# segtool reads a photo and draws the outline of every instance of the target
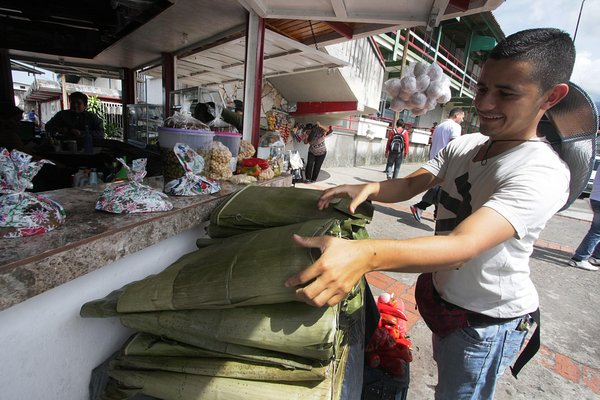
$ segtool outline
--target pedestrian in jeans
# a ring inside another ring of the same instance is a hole
[[[461,124],[464,119],[464,110],[460,108],[453,108],[449,113],[448,119],[437,126],[432,134],[432,140],[429,157],[431,161],[440,151],[444,147],[451,141],[461,136]],[[437,186],[428,190],[423,196],[420,202],[410,206],[411,213],[417,221],[421,221],[422,214],[430,205],[435,204],[437,209],[437,204],[439,200],[439,187]],[[434,220],[437,216],[437,212],[434,212]]]
[[[365,274],[374,271],[419,273],[415,295],[421,315],[433,333],[433,356],[439,369],[435,398],[456,400],[493,399],[497,381],[519,352],[530,325],[530,317],[539,321],[539,297],[531,278],[529,262],[534,245],[546,223],[569,199],[570,170],[547,141],[537,136],[537,127],[542,116],[569,94],[569,81],[575,59],[574,44],[568,33],[556,29],[547,28],[521,31],[507,37],[492,50],[480,73],[474,103],[480,122],[480,133],[462,136],[449,143],[435,158],[413,173],[403,178],[355,185],[344,185],[324,190],[316,205],[322,210],[339,198],[350,198],[349,211],[353,212],[366,200],[389,203],[406,201],[434,186],[440,185],[441,193],[435,234],[403,240],[371,239],[351,241],[330,236],[314,237],[293,236],[296,243],[307,248],[318,248],[321,255],[314,263],[285,282],[286,287],[295,288],[298,299],[318,307],[337,304]],[[516,374],[535,351],[539,336],[539,324],[526,349],[511,371]]]
[[[402,119],[398,119],[396,123],[396,127],[388,140],[386,147],[387,162],[386,165],[386,173],[387,179],[397,179],[400,174],[400,169],[403,159],[408,156],[409,144],[409,137],[408,132],[405,128],[405,124]]]
[[[590,196],[590,203],[593,213],[593,219],[589,230],[582,240],[571,259],[568,261],[568,265],[590,271],[595,271],[599,270],[600,260],[600,231],[600,174],[596,173],[593,184],[592,190]]]

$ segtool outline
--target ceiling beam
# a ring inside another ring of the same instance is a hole
[[[340,22],[335,22],[325,21],[324,23],[330,27],[335,31],[345,37],[346,39],[351,40],[353,37],[353,32],[352,28],[348,25],[344,23]]]
[[[426,26],[426,31],[431,31],[438,26],[441,20],[450,1],[451,0],[435,0],[431,8]]]
[[[332,7],[337,18],[341,19],[343,20],[347,18],[347,12],[344,0],[331,0]]]

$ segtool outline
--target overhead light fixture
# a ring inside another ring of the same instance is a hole
[[[183,45],[187,45],[188,43],[188,34],[184,32],[183,31],[181,38],[181,42]]]

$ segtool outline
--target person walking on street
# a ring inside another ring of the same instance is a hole
[[[453,108],[449,113],[448,119],[437,126],[434,131],[432,141],[429,157],[431,161],[439,152],[443,148],[451,141],[461,136],[461,124],[464,119],[464,110],[460,108]],[[422,214],[430,205],[435,204],[437,211],[437,207],[439,192],[439,186],[435,186],[427,191],[423,196],[420,202],[410,206],[411,212],[416,220],[420,222]],[[437,212],[434,211],[434,219],[435,219]]]
[[[325,190],[317,202],[317,207],[322,210],[337,198],[350,197],[349,211],[354,212],[360,203],[367,200],[389,203],[404,201],[436,185],[442,186],[435,235],[401,240],[365,240],[351,241],[329,236],[307,238],[295,235],[293,239],[299,245],[320,250],[321,256],[304,270],[286,280],[285,286],[295,288],[299,299],[315,306],[336,305],[367,272],[386,271],[419,273],[415,295],[419,311],[432,332],[433,357],[438,367],[438,382],[435,389],[435,399],[493,399],[497,380],[515,359],[523,344],[532,319],[539,321],[539,297],[530,276],[529,260],[535,243],[546,223],[569,199],[570,170],[546,139],[537,136],[537,126],[543,115],[569,94],[569,80],[575,60],[574,44],[568,33],[552,28],[523,30],[507,37],[492,50],[480,73],[474,103],[480,119],[480,132],[453,140],[421,168],[404,178],[356,185],[343,185]],[[539,324],[527,347],[512,369],[514,376],[535,352],[539,336]]]
[[[580,243],[571,259],[568,261],[568,265],[590,271],[598,271],[600,264],[600,178],[600,174],[596,173],[593,183],[592,189],[589,200],[593,213],[593,219],[589,230]]]
[[[402,119],[398,119],[396,123],[396,127],[388,140],[386,147],[387,162],[386,165],[386,173],[387,179],[397,179],[400,175],[400,169],[403,159],[408,156],[409,146],[409,139],[408,130],[405,129],[405,124]]]
[[[327,153],[327,150],[325,140],[333,131],[331,127],[325,128],[318,123],[307,125],[309,132],[305,138],[304,143],[309,145],[307,157],[307,163],[305,168],[306,180],[307,182],[314,183],[317,179]]]

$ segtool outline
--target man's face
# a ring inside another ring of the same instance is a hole
[[[526,139],[535,136],[538,121],[544,111],[541,107],[547,96],[542,91],[538,83],[532,79],[532,65],[526,61],[500,60],[489,59],[485,64],[482,70],[474,103],[479,116],[481,133],[494,139]]]
[[[461,124],[464,120],[464,116],[465,116],[464,112],[460,112],[456,114],[455,113],[455,118],[454,118],[456,123]]]
[[[80,113],[86,110],[86,104],[80,99],[75,99],[70,102],[70,109],[77,113]]]

